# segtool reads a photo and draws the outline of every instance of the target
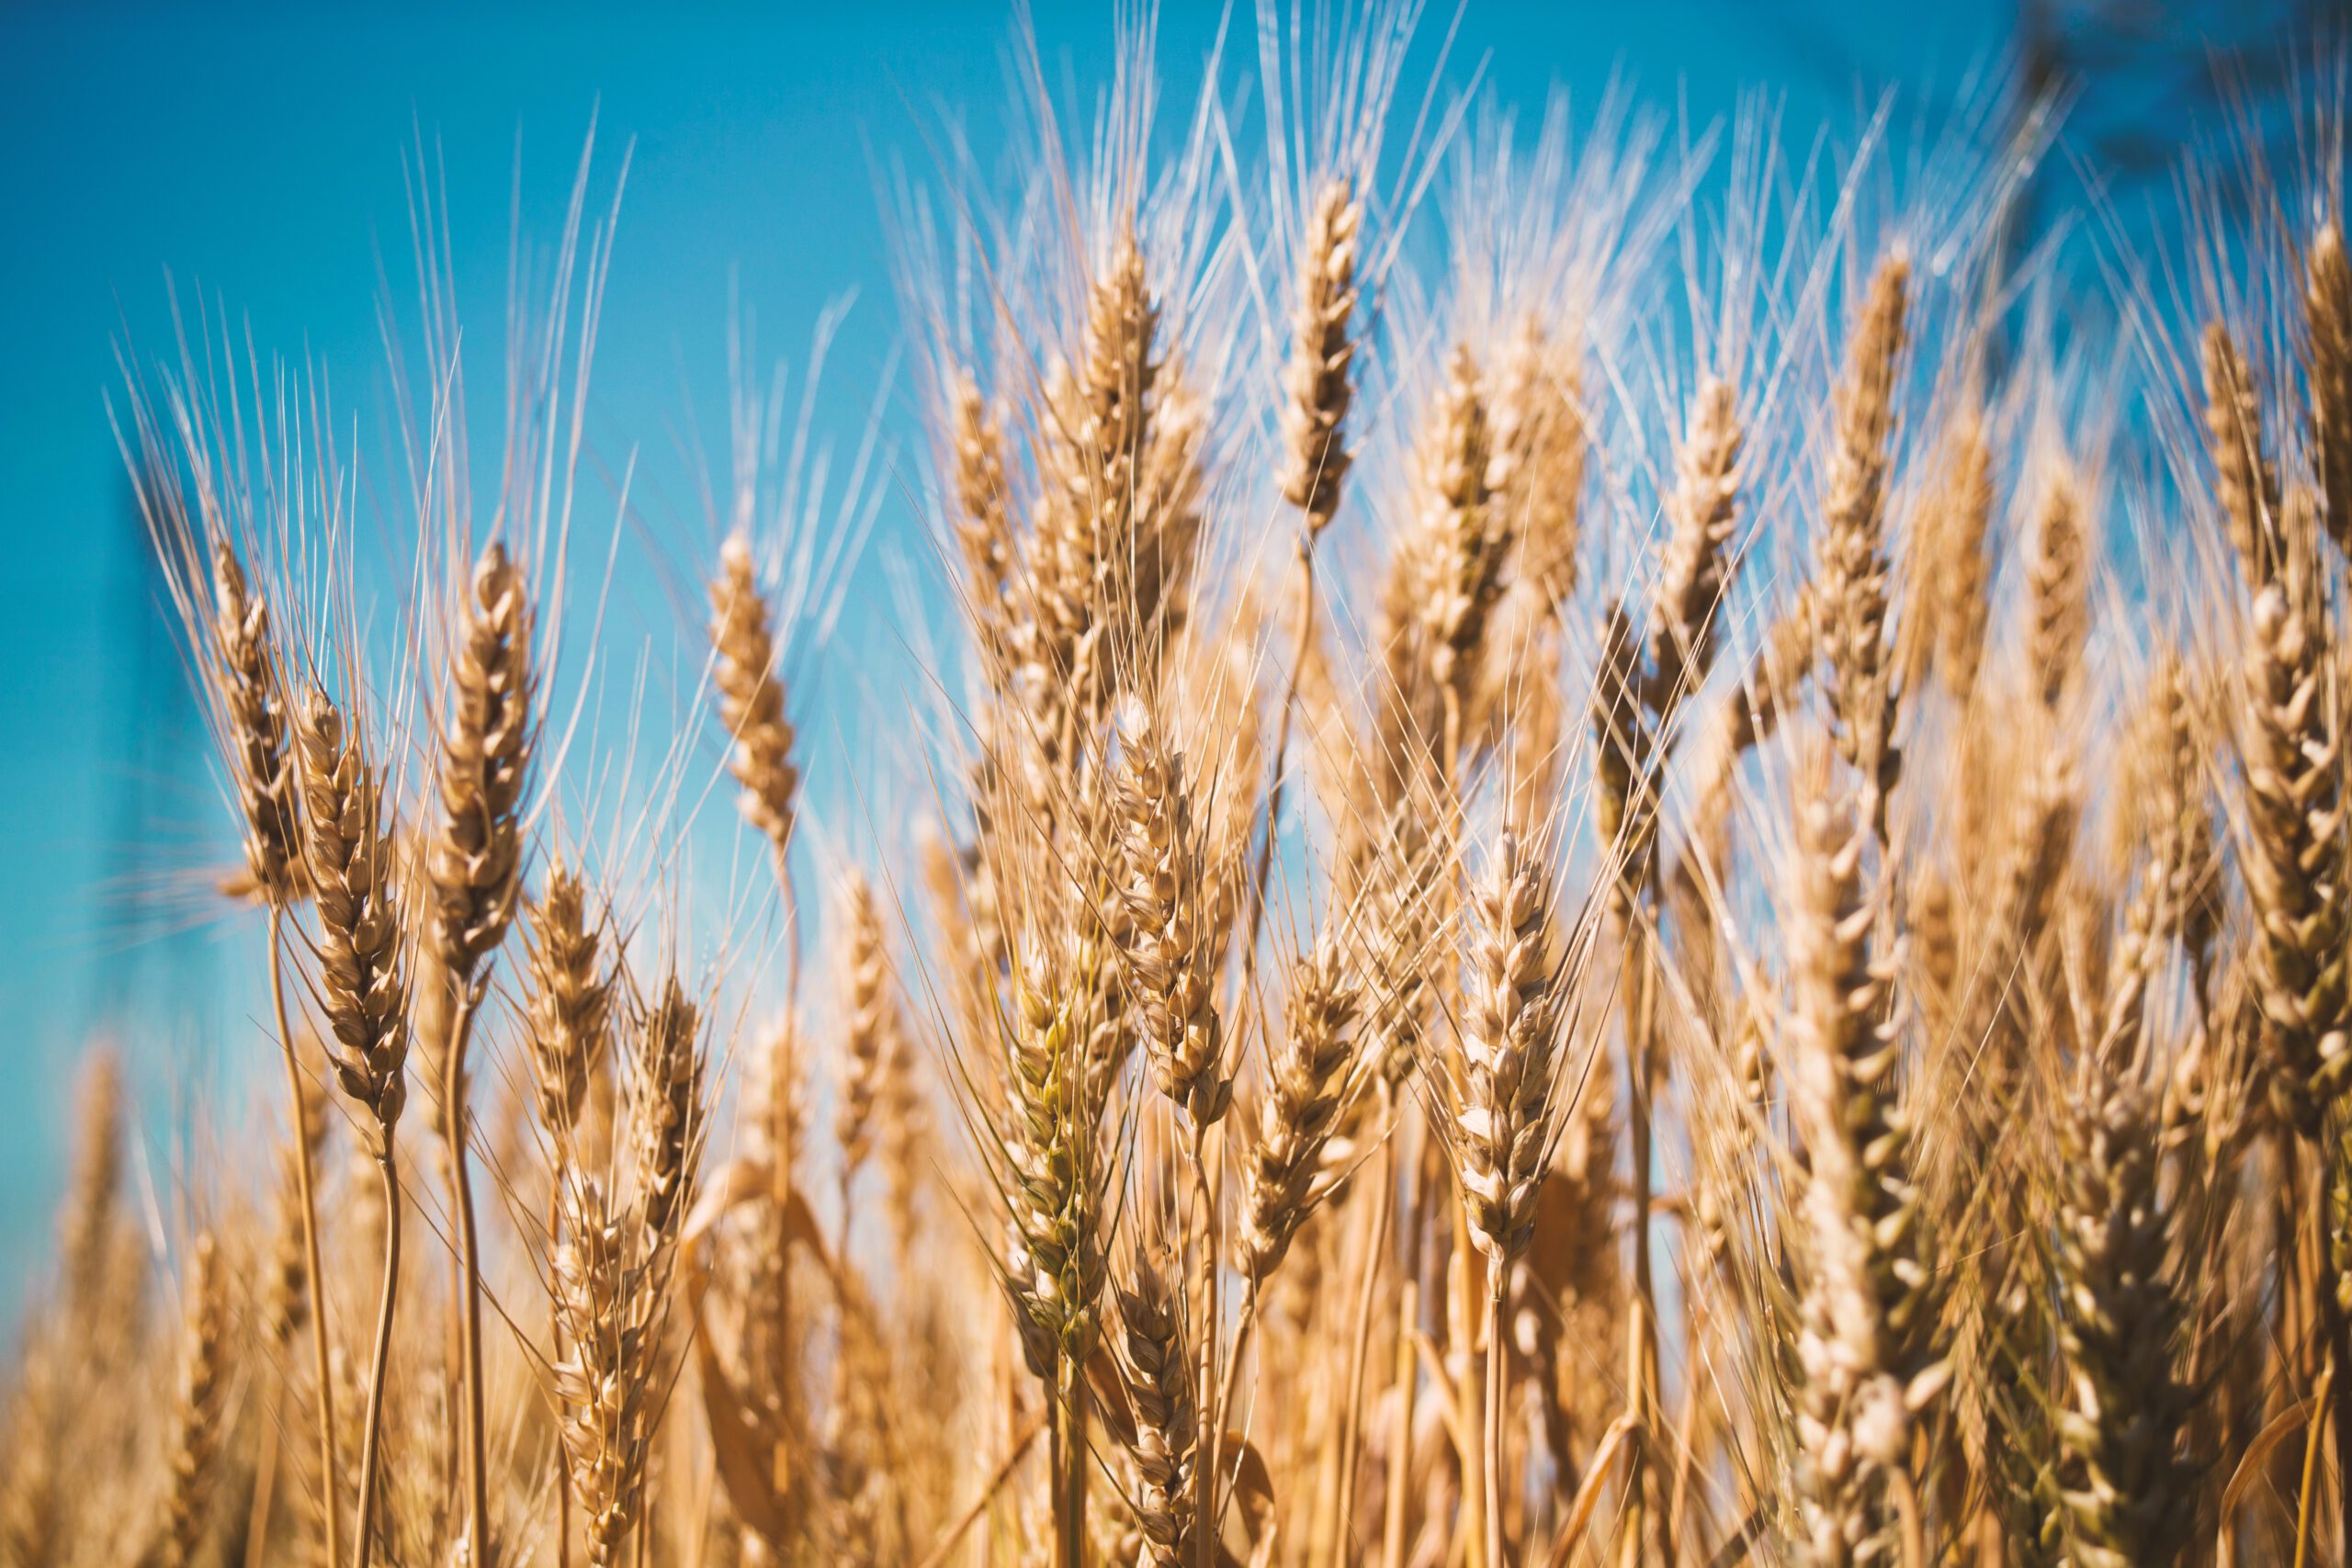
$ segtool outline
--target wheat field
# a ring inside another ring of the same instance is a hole
[[[684,676],[603,704],[641,652],[607,646],[599,603],[637,545],[591,526],[614,467],[582,460],[617,186],[592,151],[504,331],[496,450],[478,457],[434,202],[417,204],[424,330],[380,475],[317,378],[209,333],[125,360],[110,412],[211,749],[226,864],[204,895],[266,985],[266,1118],[187,1143],[157,1203],[126,1174],[152,1085],[101,1051],[85,1071],[66,1201],[0,1388],[0,1561],[148,1568],[817,1564],[1213,1568],[2352,1563],[2352,264],[2345,239],[2339,73],[2311,73],[2290,168],[2222,125],[2174,178],[2178,254],[2133,237],[2085,170],[2069,247],[2016,242],[2027,179],[2065,149],[2063,116],[1999,79],[1965,125],[1917,130],[1892,99],[1842,143],[1783,123],[1769,94],[1703,127],[1627,95],[1528,118],[1408,73],[1412,6],[1293,14],[1268,1],[1195,83],[1128,26],[1116,73],[1068,111],[1030,54],[1012,168],[983,173],[951,152],[886,189],[908,383],[875,407],[910,434],[830,507],[784,387],[741,376],[692,605],[654,654]],[[876,509],[903,511],[904,711],[822,712],[799,694]],[[851,799],[808,799],[812,750],[872,733]]]

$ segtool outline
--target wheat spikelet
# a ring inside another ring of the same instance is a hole
[[[1097,279],[1089,300],[1085,352],[1078,391],[1081,424],[1069,434],[1080,446],[1075,496],[1090,534],[1096,569],[1114,573],[1124,569],[1123,548],[1132,537],[1140,468],[1149,443],[1151,396],[1161,367],[1153,358],[1159,315],[1148,287],[1145,258],[1131,231],[1122,238],[1105,272]],[[1118,603],[1115,593],[1105,592],[1100,604],[1108,608]]]
[[[918,1201],[937,1136],[911,1045],[903,1032],[893,1029],[888,1036],[885,1055],[880,1064],[881,1084],[877,1102],[882,1127],[880,1147],[895,1251],[902,1269],[914,1258],[921,1233]]]
[[[1903,255],[1892,254],[1878,265],[1854,321],[1848,345],[1848,367],[1836,390],[1834,433],[1826,481],[1816,567],[1815,626],[1832,682],[1830,691],[1840,753],[1861,774],[1870,822],[1883,838],[1887,797],[1896,781],[1901,761],[1892,740],[1896,705],[1886,665],[1888,570],[1884,512],[1894,421],[1894,394],[1905,342],[1911,269]]]
[[[2268,581],[2277,567],[2274,558],[2279,502],[2278,477],[2266,454],[2262,410],[2237,343],[2221,321],[2209,322],[2201,343],[2207,436],[2217,479],[2217,493],[2231,543],[2252,583]]]
[[[154,1561],[164,1568],[185,1568],[196,1553],[217,1481],[218,1450],[221,1433],[221,1402],[227,1307],[211,1235],[198,1235],[192,1247],[183,1289],[186,1303],[175,1439],[170,1458],[170,1487]]]
[[[1351,1033],[1359,1008],[1357,989],[1343,972],[1341,950],[1328,931],[1294,967],[1290,993],[1284,1003],[1285,1031],[1270,1067],[1256,1137],[1244,1156],[1244,1190],[1237,1244],[1242,1274],[1253,1287],[1261,1285],[1284,1258],[1301,1224],[1340,1177],[1325,1158],[1351,1097],[1362,1088],[1358,1077],[1357,1039]]]
[[[791,835],[799,775],[791,757],[796,733],[785,715],[785,694],[778,675],[768,607],[758,588],[749,540],[740,534],[729,536],[720,549],[720,570],[712,582],[710,637],[716,656],[714,671],[722,716],[735,741],[729,767],[741,786],[740,804],[744,816],[770,841],[780,864]]]
[[[1773,734],[1784,714],[1797,705],[1804,685],[1820,661],[1819,597],[1811,585],[1804,586],[1793,597],[1768,626],[1761,646],[1746,672],[1739,699],[1733,705],[1724,763],[1736,763],[1739,756]]]
[[[1358,296],[1354,269],[1361,209],[1346,178],[1325,179],[1317,191],[1304,244],[1283,412],[1288,461],[1282,481],[1283,496],[1305,513],[1310,534],[1319,534],[1336,514],[1351,457],[1345,443],[1345,425],[1352,393],[1351,370],[1356,352],[1348,335]]]

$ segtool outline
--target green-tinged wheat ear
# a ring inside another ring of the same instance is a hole
[[[1014,1016],[1006,1042],[1010,1092],[1003,1134],[1009,1219],[1003,1277],[1020,1322],[1024,1356],[1034,1375],[1050,1381],[1058,1359],[1083,1364],[1095,1344],[1097,1307],[1104,1277],[1091,1124],[1085,1108],[1084,1036],[1089,1029],[1087,999],[1055,971],[1060,967],[1033,948],[1015,967]]]

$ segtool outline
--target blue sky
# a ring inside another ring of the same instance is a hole
[[[985,150],[1005,101],[1012,12],[984,4],[605,9],[10,6],[0,15],[0,520],[16,563],[0,590],[0,1059],[12,1090],[0,1100],[0,1320],[47,1237],[73,1065],[94,1028],[133,1018],[155,1181],[167,1184],[174,1107],[209,1093],[239,1108],[254,1091],[220,1064],[266,1061],[248,988],[260,953],[251,920],[218,919],[166,941],[195,903],[137,897],[233,853],[221,803],[176,760],[198,733],[132,525],[104,405],[120,338],[148,356],[170,349],[166,269],[187,304],[220,302],[264,355],[309,355],[364,422],[379,389],[379,262],[409,298],[402,156],[418,132],[441,150],[461,294],[476,332],[496,332],[517,146],[527,219],[549,227],[593,109],[607,162],[633,144],[591,418],[597,463],[618,466],[631,445],[675,458],[691,422],[721,436],[730,278],[770,349],[797,355],[824,303],[854,288],[861,299],[826,376],[827,396],[851,423],[862,414],[892,349],[891,301],[875,172],[893,158],[926,169],[925,129],[958,107]],[[1781,88],[1792,130],[1838,118],[1890,85],[1932,96],[2006,41],[2014,16],[1996,0],[1908,11],[1864,3],[1759,6],[1735,0],[1523,6],[1472,0],[1448,75],[1460,82],[1481,59],[1494,90],[1532,112],[1555,81],[1588,97],[1622,70],[1647,101],[1714,117],[1749,83]],[[1090,87],[1108,70],[1109,6],[1039,4],[1034,16],[1046,65]],[[1160,28],[1162,64],[1183,85],[1215,33],[1214,9],[1168,6]],[[655,481],[639,499],[649,518],[692,522],[692,494]],[[880,527],[911,536],[916,525],[894,496]],[[1424,22],[1425,62],[1450,13]]]

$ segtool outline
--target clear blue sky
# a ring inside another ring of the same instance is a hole
[[[660,9],[660,17],[583,6],[559,9],[12,6],[0,14],[0,527],[16,566],[0,578],[0,1323],[47,1237],[73,1065],[92,1029],[127,1016],[151,1099],[146,1147],[162,1163],[173,1099],[219,1089],[220,1060],[256,1061],[268,1045],[230,976],[250,974],[258,951],[249,921],[218,920],[170,941],[152,928],[186,923],[193,900],[136,896],[234,853],[220,802],[177,758],[196,731],[132,525],[104,408],[119,335],[150,355],[169,348],[164,274],[246,322],[263,354],[308,355],[329,369],[345,410],[368,410],[379,387],[378,254],[407,298],[403,153],[416,128],[442,147],[460,283],[475,333],[497,332],[510,185],[518,137],[530,204],[558,203],[593,106],[606,151],[634,141],[592,418],[602,462],[676,450],[693,400],[707,438],[720,436],[729,275],[772,349],[795,355],[826,300],[854,288],[862,299],[825,383],[854,422],[892,346],[891,305],[874,171],[890,157],[928,167],[922,128],[960,105],[985,149],[1004,101],[1011,11],[981,3]],[[1532,112],[1555,81],[1586,96],[1621,68],[1651,102],[1719,115],[1742,84],[1781,87],[1792,132],[1843,115],[1889,85],[1932,95],[2007,40],[2015,17],[2001,0],[1928,7],[1705,0],[1523,5],[1472,0],[1450,75],[1460,81],[1482,57],[1494,89]],[[1039,4],[1035,18],[1045,60],[1091,88],[1109,62],[1109,6]],[[1161,60],[1182,85],[1214,33],[1214,9],[1169,6],[1161,20]],[[679,488],[645,497],[650,514],[696,522],[691,496]],[[1449,13],[1435,6],[1423,42],[1442,33]],[[913,529],[894,500],[881,526]]]

